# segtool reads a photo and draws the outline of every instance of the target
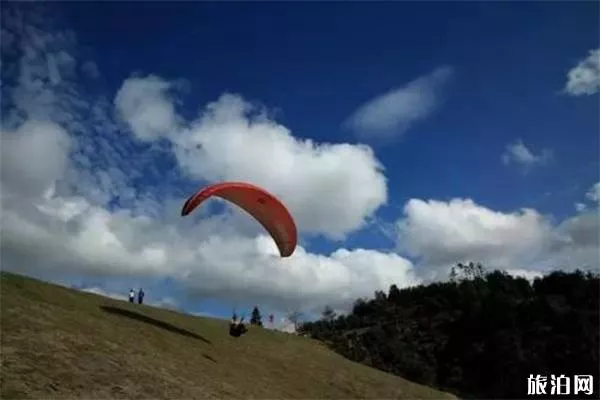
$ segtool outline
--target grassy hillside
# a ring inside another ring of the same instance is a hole
[[[1,273],[1,398],[233,398],[380,398],[415,399],[453,398],[452,396],[348,360],[332,352],[317,341],[254,327],[241,339],[230,338],[225,321],[196,317],[151,307],[135,305],[69,289],[13,274]]]

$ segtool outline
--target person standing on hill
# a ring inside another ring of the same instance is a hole
[[[138,293],[138,304],[143,304],[143,301],[145,293],[144,292],[142,288],[141,287]]]
[[[129,294],[129,301],[130,303],[134,303],[135,295],[135,293],[133,289],[130,289]]]

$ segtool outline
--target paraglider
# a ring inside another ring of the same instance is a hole
[[[207,187],[195,193],[188,198],[181,211],[181,216],[185,216],[190,213],[207,199],[213,196],[219,197],[235,204],[253,216],[270,234],[277,246],[281,257],[288,257],[292,255],[297,244],[297,230],[294,219],[283,203],[272,194],[264,189],[249,183],[239,182],[221,182]]]
[[[248,330],[245,324],[243,323],[244,317],[243,317],[239,320],[236,319],[238,318],[234,315],[231,320],[229,326],[229,332],[230,336],[235,337],[239,337],[245,334]]]

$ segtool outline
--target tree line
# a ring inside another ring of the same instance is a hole
[[[324,311],[320,320],[300,324],[299,331],[324,342],[349,359],[467,398],[527,398],[527,379],[530,374],[552,375],[594,375],[595,396],[599,393],[599,299],[600,277],[593,273],[556,271],[531,281],[499,271],[488,272],[479,264],[459,264],[453,268],[448,281],[401,289],[392,284],[387,293],[376,291],[373,299],[357,299],[350,314],[337,316],[329,306]]]

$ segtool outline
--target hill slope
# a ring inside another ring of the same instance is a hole
[[[347,360],[311,339],[255,328],[242,338],[234,339],[228,335],[225,321],[196,317],[151,307],[135,305],[46,283],[17,275],[1,273],[1,398],[134,398],[367,398],[429,399],[454,397],[449,395]]]

